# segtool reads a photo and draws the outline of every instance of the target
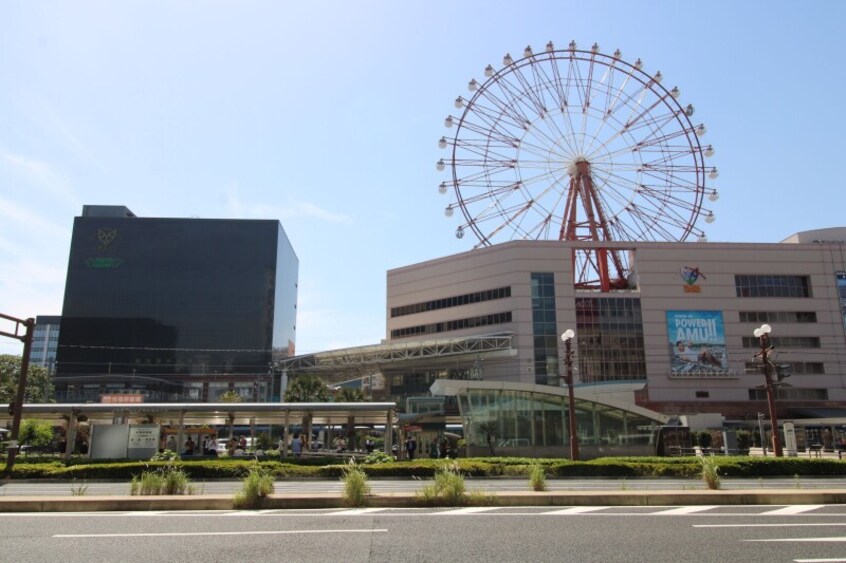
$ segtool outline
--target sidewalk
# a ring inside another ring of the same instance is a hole
[[[700,490],[606,491],[496,492],[485,495],[495,506],[678,506],[701,505],[771,505],[846,504],[846,489],[750,489],[746,490]],[[233,495],[155,496],[111,496],[82,496],[60,497],[36,496],[0,497],[0,512],[63,512],[185,510],[233,510]],[[297,494],[274,494],[267,498],[261,509],[302,509],[345,508],[341,494],[301,493]],[[395,508],[420,506],[414,493],[376,493],[368,498],[368,507]]]

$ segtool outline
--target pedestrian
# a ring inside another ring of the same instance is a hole
[[[284,436],[280,438],[278,444],[278,449],[280,457],[280,458],[285,456],[287,451],[285,440]]]
[[[243,449],[241,450],[246,450],[247,444],[246,436],[242,435],[239,440],[238,444],[238,448]]]
[[[407,458],[410,460],[414,460],[414,457],[417,446],[415,438],[413,436],[409,436],[406,441],[405,447],[406,447]]]
[[[365,448],[367,453],[369,454],[373,452],[375,447],[374,441],[373,441],[371,437],[368,436],[365,443]]]
[[[211,436],[208,441],[208,449],[206,455],[215,457],[218,455],[217,446],[218,441],[216,437]]]
[[[291,443],[291,449],[294,456],[298,458],[301,456],[303,449],[303,445],[304,445],[303,441],[298,433],[295,433],[293,439]]]
[[[189,436],[184,446],[184,455],[189,456],[193,455],[195,446],[195,444],[190,436]]]

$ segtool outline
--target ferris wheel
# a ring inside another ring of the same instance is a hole
[[[695,226],[698,217],[713,223],[714,213],[702,207],[704,198],[717,201],[717,190],[706,188],[706,179],[717,179],[717,168],[704,163],[715,151],[700,141],[707,128],[692,121],[694,106],[681,104],[679,87],[666,88],[661,73],[647,74],[640,59],[626,63],[618,49],[611,55],[602,53],[597,44],[584,51],[572,41],[566,49],[556,49],[551,41],[541,53],[526,47],[520,59],[506,54],[499,70],[488,64],[482,81],[469,80],[470,96],[455,99],[456,116],[449,115],[444,123],[455,135],[442,137],[438,144],[450,154],[436,162],[438,171],[449,170],[452,178],[441,183],[438,192],[455,196],[444,212],[450,218],[458,208],[464,221],[455,230],[460,239],[470,230],[477,238],[476,248],[517,239],[585,241],[684,241],[692,237],[706,242],[705,232]],[[625,286],[629,267],[628,252],[587,245],[575,259],[575,282],[578,286],[607,290]]]

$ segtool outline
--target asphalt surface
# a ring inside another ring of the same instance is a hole
[[[846,506],[820,506],[576,507],[560,508],[492,507],[424,509],[359,509],[190,512],[124,513],[0,514],[0,560],[25,563],[46,561],[147,563],[160,561],[251,562],[279,561],[302,562],[420,562],[453,561],[488,563],[497,561],[568,562],[684,562],[723,563],[727,561],[749,561],[818,563],[844,561],[846,538]]]
[[[635,479],[547,479],[547,486],[550,491],[665,491],[706,490],[705,484],[699,479],[662,478],[658,479],[639,478]],[[82,492],[86,495],[128,495],[130,491],[128,482],[80,481],[55,482],[33,481],[0,481],[0,496],[70,496]],[[796,489],[840,489],[846,487],[846,479],[839,477],[801,477],[797,478],[735,479],[721,478],[721,490]],[[275,493],[280,495],[305,493],[324,494],[341,494],[344,484],[339,480],[276,480]],[[528,481],[524,478],[465,478],[468,491],[497,492],[529,491]],[[431,483],[431,479],[371,479],[372,493],[414,493]],[[232,494],[241,487],[241,480],[209,480],[193,482],[196,494],[217,495]]]

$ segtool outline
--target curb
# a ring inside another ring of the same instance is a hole
[[[566,492],[514,492],[485,494],[480,505],[503,506],[678,506],[701,505],[765,505],[846,504],[846,489],[785,490],[781,489],[762,489],[758,490],[636,491],[604,492],[596,491]],[[234,510],[232,495],[174,496],[88,496],[66,497],[0,497],[0,513],[42,512],[148,511],[189,510]],[[261,509],[302,509],[347,508],[341,495],[307,494],[289,495],[270,495],[262,505]],[[414,493],[387,493],[368,496],[368,506],[376,508],[422,507]]]

